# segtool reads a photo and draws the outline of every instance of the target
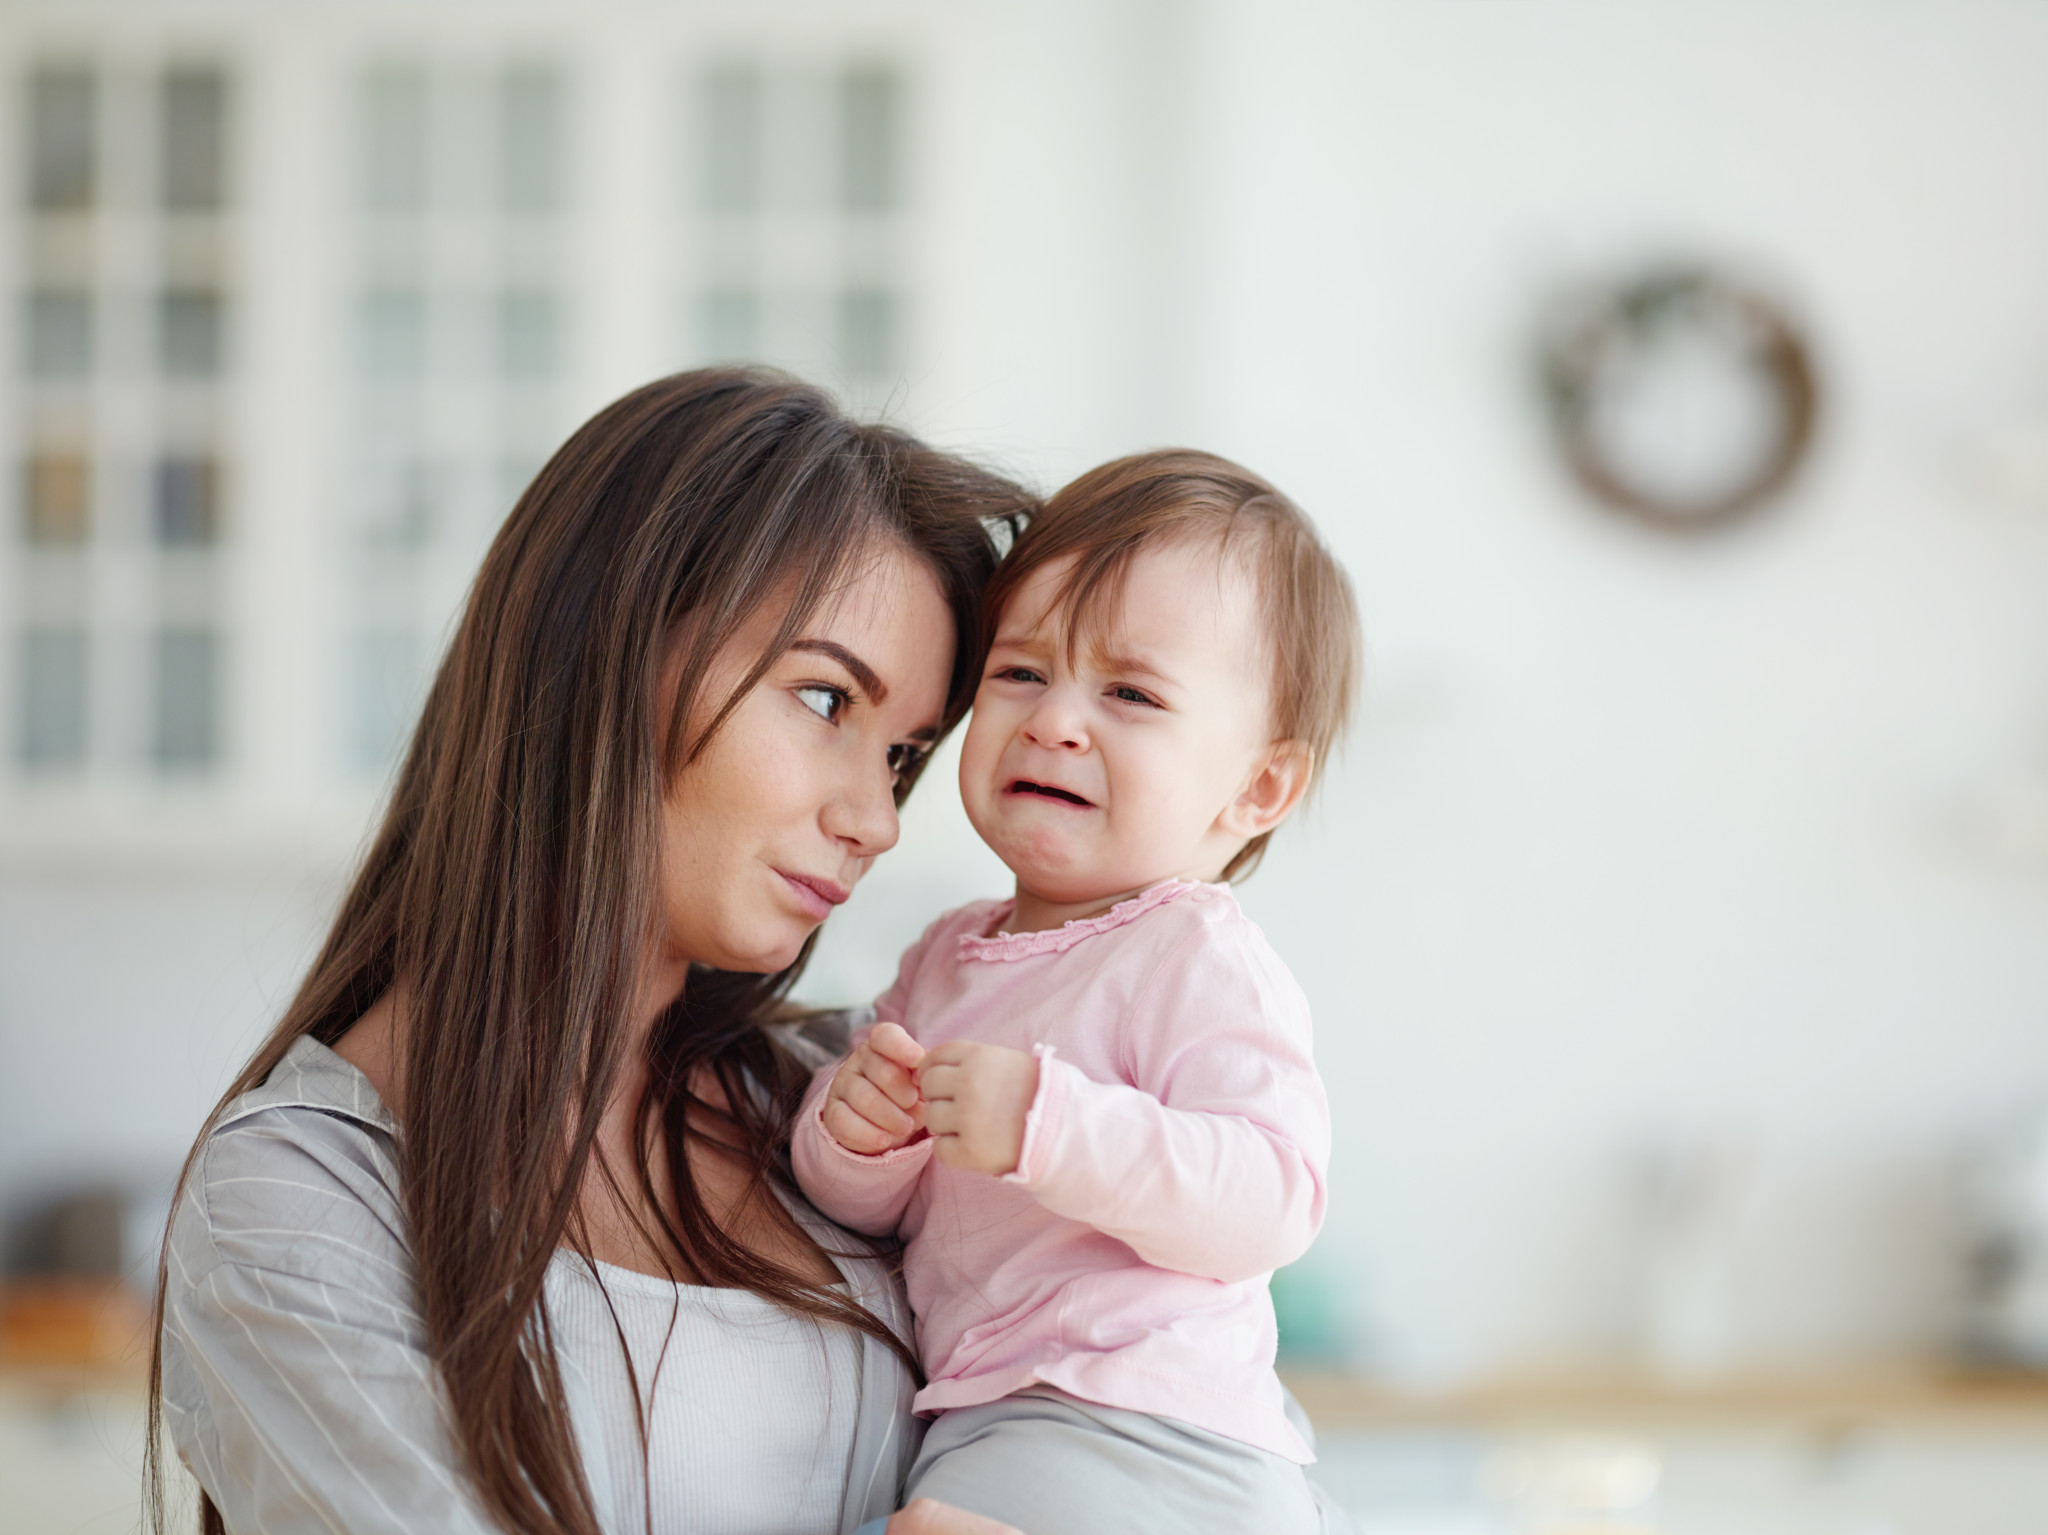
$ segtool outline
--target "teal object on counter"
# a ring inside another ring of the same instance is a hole
[[[1329,1265],[1312,1256],[1274,1272],[1270,1285],[1278,1332],[1278,1355],[1283,1362],[1336,1365],[1344,1362],[1350,1352],[1343,1300],[1343,1289]]]

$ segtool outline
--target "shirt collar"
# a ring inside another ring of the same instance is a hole
[[[295,1039],[263,1084],[234,1099],[216,1123],[216,1128],[255,1113],[274,1108],[303,1107],[352,1119],[396,1138],[399,1125],[369,1081],[359,1070],[308,1034]]]
[[[1071,920],[1056,928],[1024,933],[963,934],[959,940],[959,956],[961,960],[1012,961],[1044,954],[1061,954],[1090,938],[1122,927],[1151,911],[1201,891],[1224,891],[1228,886],[1172,878],[1147,889],[1094,916]],[[1016,907],[1013,900],[998,904],[992,911],[990,926],[998,926]]]

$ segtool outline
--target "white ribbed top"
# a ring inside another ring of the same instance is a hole
[[[609,1535],[834,1535],[841,1527],[861,1391],[861,1344],[851,1329],[795,1317],[750,1292],[683,1285],[600,1262],[594,1268],[565,1249],[548,1271],[547,1300],[565,1375],[580,1376],[585,1390],[571,1392],[571,1416]],[[646,1407],[646,1450],[642,1452],[641,1407]],[[620,1347],[621,1335],[632,1362],[631,1376]]]

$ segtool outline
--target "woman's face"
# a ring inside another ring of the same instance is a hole
[[[880,549],[812,619],[668,790],[663,819],[664,963],[678,968],[692,962],[735,971],[772,973],[793,963],[808,936],[900,834],[893,794],[899,777],[937,738],[954,657],[953,621],[936,579],[924,563],[894,544]],[[700,689],[695,706],[708,720],[766,648],[787,611],[787,601],[770,600],[726,642]]]

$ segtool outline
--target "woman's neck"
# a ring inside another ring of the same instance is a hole
[[[410,985],[401,977],[333,1045],[334,1052],[362,1073],[394,1116],[404,1117],[404,1080],[410,1013]],[[682,995],[690,966],[688,959],[664,955],[647,966],[632,1014],[629,1036],[622,1059],[626,1066],[605,1118],[629,1118],[646,1080],[647,1045],[658,1017]]]
[[[332,1046],[334,1052],[364,1075],[391,1114],[402,1117],[404,1045],[401,1028],[408,988],[402,979],[386,991]]]
[[[644,1047],[659,1017],[683,995],[692,963],[688,957],[664,949],[649,957],[644,967],[632,1014],[632,1024],[636,1047]]]
[[[655,1204],[674,1221],[674,1196],[662,1124],[652,1125],[653,1144],[642,1146],[637,1111],[649,1079],[648,1042],[658,1017],[681,996],[689,967],[687,959],[649,964],[635,1005],[616,1083],[600,1121],[578,1201],[578,1241],[593,1258],[662,1277],[694,1273],[685,1255],[673,1251],[660,1235],[662,1215],[644,1205],[643,1168],[652,1184]],[[714,1224],[732,1239],[816,1284],[836,1283],[840,1274],[823,1252],[754,1180],[752,1157],[725,1155],[694,1139],[686,1151],[698,1197]],[[337,1054],[361,1071],[393,1114],[404,1118],[404,1066],[411,1009],[409,988],[402,980],[381,996],[333,1046]],[[717,1077],[706,1071],[691,1082],[692,1093],[717,1110],[725,1106]]]

